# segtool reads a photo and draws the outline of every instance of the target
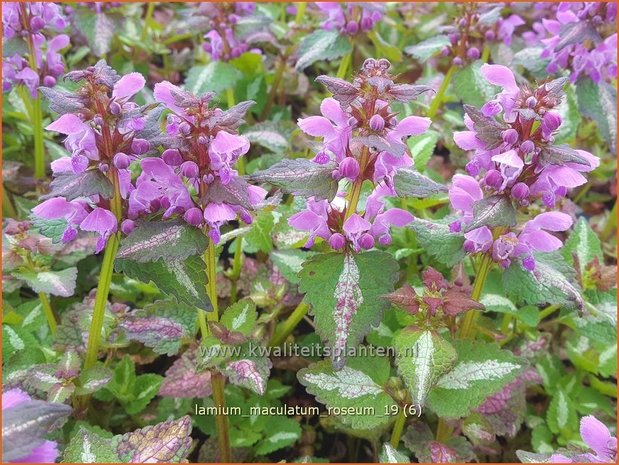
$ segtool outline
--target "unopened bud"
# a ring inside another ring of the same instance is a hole
[[[341,249],[345,246],[346,242],[345,238],[342,234],[338,233],[334,233],[329,239],[329,243],[332,249],[336,250],[340,250]]]
[[[147,153],[150,149],[150,142],[144,139],[139,139],[137,138],[132,141],[131,145],[131,149],[133,153],[137,155],[141,155]]]
[[[374,245],[374,241],[375,243],[373,236],[368,233],[363,233],[359,239],[359,244],[362,248],[366,250],[371,249]]]
[[[484,180],[486,184],[487,185],[496,189],[497,189],[501,186],[503,179],[499,171],[495,170],[489,170],[486,174]]]
[[[195,162],[191,161],[186,161],[181,164],[180,169],[182,175],[188,178],[192,179],[198,177],[199,173],[199,168],[197,164]]]
[[[519,200],[522,200],[527,198],[529,194],[529,188],[525,183],[519,182],[512,187],[511,193],[513,197]]]
[[[381,116],[377,114],[372,116],[369,123],[370,127],[373,131],[379,132],[383,130],[385,125],[385,122],[382,116]]]
[[[467,52],[467,57],[470,59],[475,60],[479,58],[480,56],[480,52],[478,48],[476,47],[471,47]]]
[[[203,219],[203,215],[201,209],[194,207],[187,210],[184,214],[183,219],[189,224],[195,226],[201,226]]]
[[[124,154],[126,153],[119,152],[114,156],[113,161],[114,166],[118,169],[125,169],[129,166],[131,161],[128,155]]]
[[[162,157],[163,161],[170,166],[177,166],[182,165],[183,159],[179,151],[175,149],[168,149],[163,152]]]
[[[128,235],[133,231],[135,227],[135,222],[130,219],[125,219],[121,224],[121,230],[123,234]]]

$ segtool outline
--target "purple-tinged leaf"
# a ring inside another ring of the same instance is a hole
[[[341,107],[344,108],[348,107],[355,99],[360,94],[360,90],[352,84],[342,79],[332,77],[325,75],[321,75],[316,78],[316,81],[324,85],[327,89],[327,90],[333,94],[333,98],[339,102]]]
[[[399,84],[394,84],[389,87],[388,93],[396,100],[402,102],[408,102],[417,98],[421,94],[429,91],[436,92],[431,87],[423,85]]]
[[[261,359],[245,359],[233,361],[227,364],[223,372],[227,377],[230,383],[250,389],[260,395],[264,394],[266,390],[266,385],[269,377],[270,369],[272,365],[270,360],[266,357]]]
[[[597,43],[601,41],[601,37],[593,25],[591,21],[580,20],[563,25],[560,32],[560,39],[554,48],[554,53],[558,53],[567,46],[575,44],[580,44],[587,40]]]
[[[51,403],[35,400],[28,400],[14,407],[4,408],[2,412],[2,439],[3,447],[2,454],[3,462],[15,461],[27,456],[44,441],[46,434],[57,428],[62,424],[72,411],[68,405],[57,403]]]
[[[106,176],[99,169],[91,169],[79,174],[69,173],[61,173],[56,176],[50,184],[50,191],[48,194],[41,196],[41,200],[57,197],[63,197],[67,200],[70,201],[80,197],[89,197],[95,195],[108,199],[113,196],[113,186]]]
[[[488,118],[483,115],[480,110],[470,105],[466,104],[463,107],[466,114],[470,117],[474,124],[474,128],[477,136],[481,141],[485,143],[487,150],[491,150],[503,144],[502,133],[507,128],[502,125],[493,118]]]
[[[334,163],[328,163],[323,165],[315,163],[306,159],[286,159],[277,163],[266,170],[258,171],[250,176],[251,182],[268,183],[280,189],[285,193],[294,194],[305,197],[315,197],[319,199],[333,200],[337,192],[337,182],[332,176],[332,172],[336,168]]]
[[[561,166],[567,163],[574,163],[589,167],[590,165],[589,161],[578,153],[578,152],[567,145],[563,144],[563,145],[545,147],[540,151],[539,161],[542,166],[549,165],[557,165]]]
[[[123,462],[134,463],[178,463],[185,459],[190,449],[192,441],[190,435],[192,427],[192,422],[190,416],[185,416],[177,420],[173,420],[153,425],[113,438],[113,443],[116,447],[118,455]]]
[[[84,109],[84,105],[79,95],[73,92],[70,92],[59,87],[46,87],[40,86],[39,90],[46,99],[48,103],[49,108],[60,115],[63,115],[67,113],[78,113]]]
[[[135,229],[128,237],[124,238],[117,254],[117,259],[128,259],[140,263],[156,261],[161,258],[168,259],[183,259],[203,252],[208,245],[208,239],[198,228],[192,227],[182,222],[173,220],[156,222],[144,221],[137,222]]]
[[[393,290],[393,286],[398,276],[399,265],[390,254],[380,251],[371,251],[356,255],[332,253],[315,255],[304,262],[300,274],[300,291],[306,293],[307,302],[311,305],[317,332],[330,348],[334,367],[341,369],[345,362],[345,355],[348,348],[358,343],[381,318],[383,311],[389,307],[389,302],[383,297]]]
[[[180,343],[184,332],[183,328],[179,323],[167,318],[153,316],[139,317],[129,315],[120,323],[120,327],[125,331],[125,335],[127,339],[141,342],[148,347],[152,348],[154,352],[161,354],[173,355],[177,353],[180,347]]]
[[[206,192],[201,199],[205,204],[212,203],[224,203],[230,205],[237,205],[248,210],[254,210],[250,199],[248,189],[249,185],[245,179],[237,176],[231,179],[227,184],[223,184],[219,178],[216,178],[213,183],[210,184]]]
[[[101,365],[97,365],[82,372],[79,377],[78,385],[75,392],[80,395],[93,393],[106,386],[112,378],[112,374],[111,370]]]
[[[56,375],[64,379],[69,379],[78,376],[80,371],[81,365],[81,360],[78,354],[73,350],[67,350],[63,355],[57,367]]]
[[[438,183],[416,171],[411,169],[402,169],[397,171],[394,177],[394,187],[398,196],[403,197],[408,197],[425,198],[433,195],[447,192],[447,187]]]
[[[199,398],[208,397],[211,393],[211,371],[198,371],[197,366],[198,351],[195,347],[189,349],[179,357],[166,372],[159,391],[159,395],[164,397],[193,398]]]

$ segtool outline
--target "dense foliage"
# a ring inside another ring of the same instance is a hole
[[[382,462],[615,462],[617,458],[616,154],[617,3],[68,3],[4,2],[3,7],[3,227],[2,362],[3,460],[10,462]]]

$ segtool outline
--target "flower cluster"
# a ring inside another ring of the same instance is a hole
[[[489,83],[501,87],[502,91],[479,110],[465,105],[467,131],[456,132],[453,137],[457,145],[464,150],[474,150],[473,157],[466,167],[469,175],[455,175],[449,195],[452,206],[462,217],[450,225],[452,232],[465,231],[465,249],[471,253],[492,251],[493,258],[507,268],[514,257],[522,257],[524,266],[529,269],[534,269],[533,251],[549,252],[561,248],[561,241],[546,231],[565,231],[572,225],[571,217],[561,212],[544,212],[527,222],[518,233],[506,230],[497,237],[487,225],[472,229],[465,227],[474,221],[475,205],[485,201],[487,209],[503,200],[522,208],[533,207],[537,199],[547,208],[554,208],[560,198],[565,196],[569,189],[585,184],[586,179],[583,173],[591,171],[599,165],[599,159],[586,151],[572,149],[566,145],[554,145],[554,137],[562,122],[556,110],[562,99],[564,79],[547,82],[533,90],[526,86],[519,87],[512,72],[503,65],[483,65],[482,74]]]
[[[589,76],[595,83],[617,79],[617,36],[616,32],[617,4],[613,2],[565,2],[551,7],[554,11],[554,19],[545,18],[533,25],[533,30],[522,35],[531,46],[541,44],[544,48],[540,58],[549,59],[547,72],[554,74],[563,69],[570,70],[570,81],[575,82],[583,75]]]
[[[464,4],[463,14],[451,25],[444,28],[451,44],[442,50],[442,55],[452,57],[454,66],[463,66],[467,61],[479,59],[483,49],[489,42],[503,42],[510,46],[515,29],[526,22],[518,15],[512,14],[507,17],[502,17],[503,5],[498,6],[490,4],[481,7],[473,4]]]
[[[344,34],[352,36],[362,33],[366,33],[372,30],[377,22],[379,22],[383,15],[384,5],[370,2],[366,3],[357,3],[315,2],[314,5],[326,17],[321,26],[326,30],[337,30]]]
[[[209,20],[210,31],[203,37],[208,40],[202,45],[204,50],[210,55],[214,61],[228,61],[238,57],[242,54],[249,51],[260,54],[261,50],[257,48],[250,48],[252,43],[256,37],[239,35],[235,30],[235,26],[242,18],[250,16],[254,14],[256,7],[254,2],[237,2],[235,3],[202,3],[198,6],[196,14],[200,16],[206,16]]]
[[[388,104],[393,101],[410,101],[422,92],[427,91],[426,87],[394,83],[389,73],[390,63],[384,59],[378,60],[368,59],[352,84],[344,80],[322,76],[318,78],[335,96],[324,100],[321,105],[322,116],[312,116],[298,120],[300,129],[310,136],[323,138],[322,146],[313,160],[316,164],[332,166],[332,176],[335,180],[351,183],[359,189],[364,181],[369,180],[375,187],[366,202],[365,212],[360,215],[344,202],[341,196],[332,201],[312,199],[308,200],[308,209],[291,217],[289,222],[294,228],[311,232],[307,247],[312,246],[316,237],[326,239],[335,250],[343,249],[348,243],[355,251],[372,248],[377,240],[382,246],[391,243],[390,226],[404,226],[414,219],[407,211],[396,208],[387,209],[383,198],[396,195],[393,185],[393,177],[398,170],[413,165],[403,138],[424,133],[430,125],[430,119],[414,116],[409,116],[399,121]]]
[[[2,6],[3,39],[5,50],[13,48],[16,52],[9,52],[3,59],[3,91],[9,91],[16,85],[25,85],[34,99],[37,95],[38,86],[52,87],[56,84],[56,80],[64,71],[64,64],[59,51],[69,45],[69,37],[64,34],[53,35],[66,28],[66,21],[59,6],[53,3],[43,2],[20,3],[14,2],[6,2]],[[26,55],[21,54],[19,45],[10,46],[9,41],[25,41],[28,51]]]
[[[130,99],[145,86],[145,79],[138,73],[130,73],[121,77],[102,61],[82,71],[67,73],[66,78],[76,82],[82,82],[82,87],[70,98],[60,92],[55,98],[69,100],[72,111],[63,114],[46,129],[66,135],[65,146],[70,155],[56,160],[51,165],[55,179],[52,183],[52,191],[46,200],[32,210],[34,215],[45,219],[63,219],[68,223],[62,239],[66,242],[76,238],[79,229],[98,233],[100,238],[97,244],[97,253],[103,249],[109,236],[118,230],[118,221],[123,215],[122,211],[112,212],[112,202],[122,202],[133,189],[129,166],[134,159],[150,151],[150,142],[137,136],[145,125],[145,111]],[[132,221],[126,221],[120,227],[127,234],[132,228]],[[86,190],[80,193],[68,188],[73,183],[81,186]]]
[[[208,106],[213,94],[209,93],[196,97],[165,81],[155,85],[154,98],[172,112],[167,117],[166,131],[170,142],[160,158],[148,158],[141,161],[142,173],[136,181],[136,189],[130,194],[128,215],[133,219],[142,214],[149,214],[163,210],[164,219],[176,214],[182,216],[187,223],[197,227],[207,227],[209,236],[216,243],[220,241],[220,226],[239,217],[247,224],[253,222],[249,211],[255,209],[265,197],[266,191],[260,187],[248,185],[244,179],[238,176],[234,166],[238,159],[249,151],[250,144],[246,138],[237,134],[237,128],[244,122],[242,118],[253,102],[243,102],[225,111]]]

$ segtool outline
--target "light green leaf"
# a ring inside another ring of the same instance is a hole
[[[126,259],[141,263],[155,261],[161,258],[179,260],[194,255],[203,253],[208,245],[208,239],[199,229],[182,222],[174,220],[172,221],[141,221],[137,223],[134,231],[128,236],[123,239],[117,254],[117,259]]]
[[[58,271],[31,272],[14,273],[14,276],[25,281],[29,287],[36,292],[40,292],[64,297],[68,297],[72,296],[75,290],[77,275],[77,267],[73,267]]]
[[[597,84],[593,82],[590,78],[585,77],[578,80],[576,87],[576,95],[580,112],[585,116],[594,120],[603,136],[607,141],[612,151],[615,151],[617,141],[616,96],[616,92],[615,88],[604,82]]]
[[[115,269],[134,279],[147,283],[152,281],[164,293],[175,298],[182,303],[208,311],[213,310],[205,289],[206,276],[204,271],[205,265],[201,257],[197,255],[183,260],[167,259],[160,259],[154,262],[142,263],[131,260],[121,259],[115,260]]]
[[[418,59],[422,63],[441,51],[446,47],[450,45],[450,39],[445,35],[438,35],[425,40],[415,45],[405,48],[405,53],[406,53]]]
[[[433,131],[426,131],[426,132],[417,136],[408,137],[407,144],[408,146],[414,161],[415,167],[419,172],[425,171],[426,167],[434,152],[439,136],[437,132]]]
[[[549,428],[554,434],[561,434],[565,437],[570,437],[572,433],[578,430],[578,419],[576,413],[575,407],[569,397],[560,389],[553,397],[547,410],[546,421]]]
[[[497,344],[478,341],[458,340],[453,343],[458,356],[458,361],[453,369],[439,379],[428,397],[428,405],[439,417],[452,418],[459,418],[465,416],[473,409],[477,407],[489,396],[495,394],[522,372],[524,368],[523,362],[507,350],[501,350]]]
[[[280,273],[290,282],[296,285],[299,281],[298,273],[301,271],[303,263],[310,257],[315,254],[314,252],[297,249],[285,249],[281,250],[273,250],[270,257]]]
[[[393,447],[389,442],[383,443],[383,444],[379,458],[379,463],[410,463],[410,458],[403,454]]]
[[[247,241],[249,248],[247,248],[253,252],[260,251],[268,253],[273,249],[273,243],[271,235],[275,223],[273,213],[267,210],[261,210],[252,222],[250,231],[245,235],[244,240]]]
[[[561,250],[562,255],[568,263],[573,263],[573,255],[577,256],[580,267],[580,271],[583,272],[587,264],[596,258],[600,259],[600,263],[603,263],[603,254],[600,240],[590,226],[585,218],[581,217],[577,222]]]
[[[266,455],[283,448],[292,446],[301,436],[302,431],[301,426],[295,419],[278,416],[269,416],[266,421],[264,431],[265,437],[256,445],[255,452],[259,455]]]
[[[573,268],[566,263],[559,253],[537,253],[535,257],[536,264],[534,271],[529,271],[523,268],[520,261],[514,261],[508,269],[503,273],[503,285],[507,296],[511,297],[517,302],[519,301],[534,305],[543,304],[560,304],[581,310],[585,307],[579,286],[575,281],[575,273]]]
[[[452,368],[456,361],[457,355],[452,345],[435,332],[428,331],[404,329],[395,337],[394,346],[396,350],[396,362],[399,373],[402,377],[411,395],[413,403],[420,407],[424,405],[427,395],[438,379]]]
[[[336,31],[328,31],[319,29],[311,34],[304,37],[299,46],[298,52],[299,58],[295,67],[297,71],[301,71],[317,61],[324,60],[330,61],[343,56],[351,52],[352,47],[349,41],[346,37],[341,35]]]
[[[485,103],[493,98],[498,92],[498,88],[488,83],[483,77],[480,70],[482,65],[482,61],[478,60],[463,68],[457,70],[453,76],[453,88],[455,93],[463,103],[472,105],[479,108]]]
[[[390,254],[382,251],[371,251],[357,255],[333,253],[315,255],[305,262],[300,273],[300,290],[306,294],[307,303],[311,304],[317,333],[330,348],[334,366],[340,368],[345,364],[346,351],[357,344],[380,320],[383,312],[390,305],[383,296],[391,292],[398,277],[399,266]]]
[[[340,419],[342,423],[353,428],[365,430],[384,427],[390,423],[391,417],[383,414],[396,403],[385,391],[383,387],[389,376],[389,364],[386,359],[374,357],[370,358],[357,357],[348,359],[348,364],[339,371],[335,371],[331,363],[327,361],[321,361],[299,371],[297,377],[311,395],[315,395],[317,400],[325,405]]]
[[[464,238],[461,234],[449,232],[448,220],[442,220],[428,221],[417,217],[410,226],[417,234],[420,245],[433,257],[441,263],[448,266],[452,266],[461,261],[464,257],[465,253],[463,248]]]
[[[63,453],[63,462],[68,463],[118,463],[120,460],[112,443],[111,439],[100,436],[94,432],[82,427],[81,427],[70,440]]]
[[[242,76],[241,72],[229,63],[220,61],[214,61],[206,65],[200,65],[192,67],[188,72],[184,88],[196,96],[200,96],[207,92],[213,92],[218,94],[227,89],[234,88],[237,82]]]
[[[247,337],[254,328],[257,318],[256,305],[249,299],[242,299],[226,309],[221,318],[221,323],[230,331],[240,332]]]

